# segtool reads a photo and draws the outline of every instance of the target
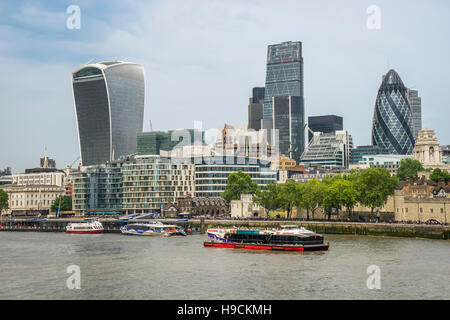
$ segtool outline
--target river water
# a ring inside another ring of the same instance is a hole
[[[204,235],[166,238],[125,236],[120,234],[82,235],[76,234],[29,232],[0,232],[0,299],[291,299],[450,299],[450,241],[358,236],[324,235],[330,245],[330,251],[310,253],[257,251],[203,247]],[[80,272],[80,289],[69,289],[66,280],[74,275],[67,272],[67,267],[77,265]],[[380,273],[380,289],[368,289],[367,279],[376,275],[366,271],[370,265],[378,266]]]

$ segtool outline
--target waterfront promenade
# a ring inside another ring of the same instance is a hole
[[[145,219],[123,221],[111,218],[100,218],[99,221],[103,224],[105,233],[120,233],[120,227],[128,223],[143,223],[156,220],[165,223],[183,225],[189,224],[195,232],[205,233],[207,228],[224,227],[250,227],[275,228],[285,224],[301,226],[309,230],[324,234],[338,234],[361,235],[380,236],[403,237],[450,240],[450,225],[437,225],[415,224],[391,223],[346,222],[332,221],[309,221],[287,220],[244,220],[222,219],[189,219],[188,221],[181,219],[155,219],[151,220]],[[49,219],[0,219],[0,231],[29,231],[52,232],[64,232],[67,224],[71,222],[84,222],[85,218],[53,218]]]

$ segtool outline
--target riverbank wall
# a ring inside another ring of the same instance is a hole
[[[321,234],[337,234],[379,236],[421,238],[429,239],[450,240],[450,226],[444,225],[409,224],[391,223],[372,223],[350,222],[322,221],[300,221],[268,220],[232,220],[194,219],[187,222],[171,219],[157,219],[163,223],[183,225],[183,226],[190,225],[195,232],[200,232],[204,233],[206,229],[210,228],[223,227],[275,228],[285,225],[297,225]],[[24,231],[47,232],[64,232],[67,224],[73,222],[83,222],[83,219],[47,219],[45,220],[9,220],[0,222],[0,231]],[[128,223],[144,223],[149,221],[145,220],[128,221],[106,220],[99,219],[103,225],[105,233],[120,233],[120,227]]]
[[[241,220],[223,220],[221,221],[209,220],[204,221],[205,228],[226,227],[236,226],[237,227],[251,227],[276,228],[287,224],[300,226],[312,231],[323,234],[337,234],[360,235],[379,236],[402,237],[450,240],[450,226],[440,225],[408,224],[386,223],[364,223],[316,221],[263,221]],[[192,221],[192,226],[200,228],[201,225],[200,221]]]

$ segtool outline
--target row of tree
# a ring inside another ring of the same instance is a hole
[[[222,196],[228,201],[240,199],[241,193],[253,194],[253,202],[265,208],[268,212],[281,209],[287,212],[288,218],[292,216],[293,207],[304,208],[307,212],[307,218],[314,217],[315,211],[320,207],[324,208],[330,219],[332,211],[345,209],[350,213],[358,203],[370,208],[373,212],[375,208],[381,207],[385,205],[389,196],[393,193],[398,184],[399,179],[391,176],[388,170],[377,168],[369,168],[362,171],[352,171],[348,174],[340,174],[324,178],[322,182],[315,178],[304,184],[297,183],[293,180],[289,180],[283,185],[276,183],[269,184],[258,190],[256,183],[252,182],[248,174],[241,172],[234,173],[229,176],[227,183],[227,187]]]

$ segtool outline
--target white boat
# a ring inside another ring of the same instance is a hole
[[[153,223],[143,223],[129,224],[124,226],[120,228],[122,234],[131,235],[154,236],[165,236],[182,235],[186,235],[186,233],[183,229],[178,226],[174,225],[168,225],[157,222]]]
[[[66,233],[90,234],[103,233],[104,229],[102,224],[98,221],[92,221],[94,222],[78,223],[69,223],[66,227]]]

